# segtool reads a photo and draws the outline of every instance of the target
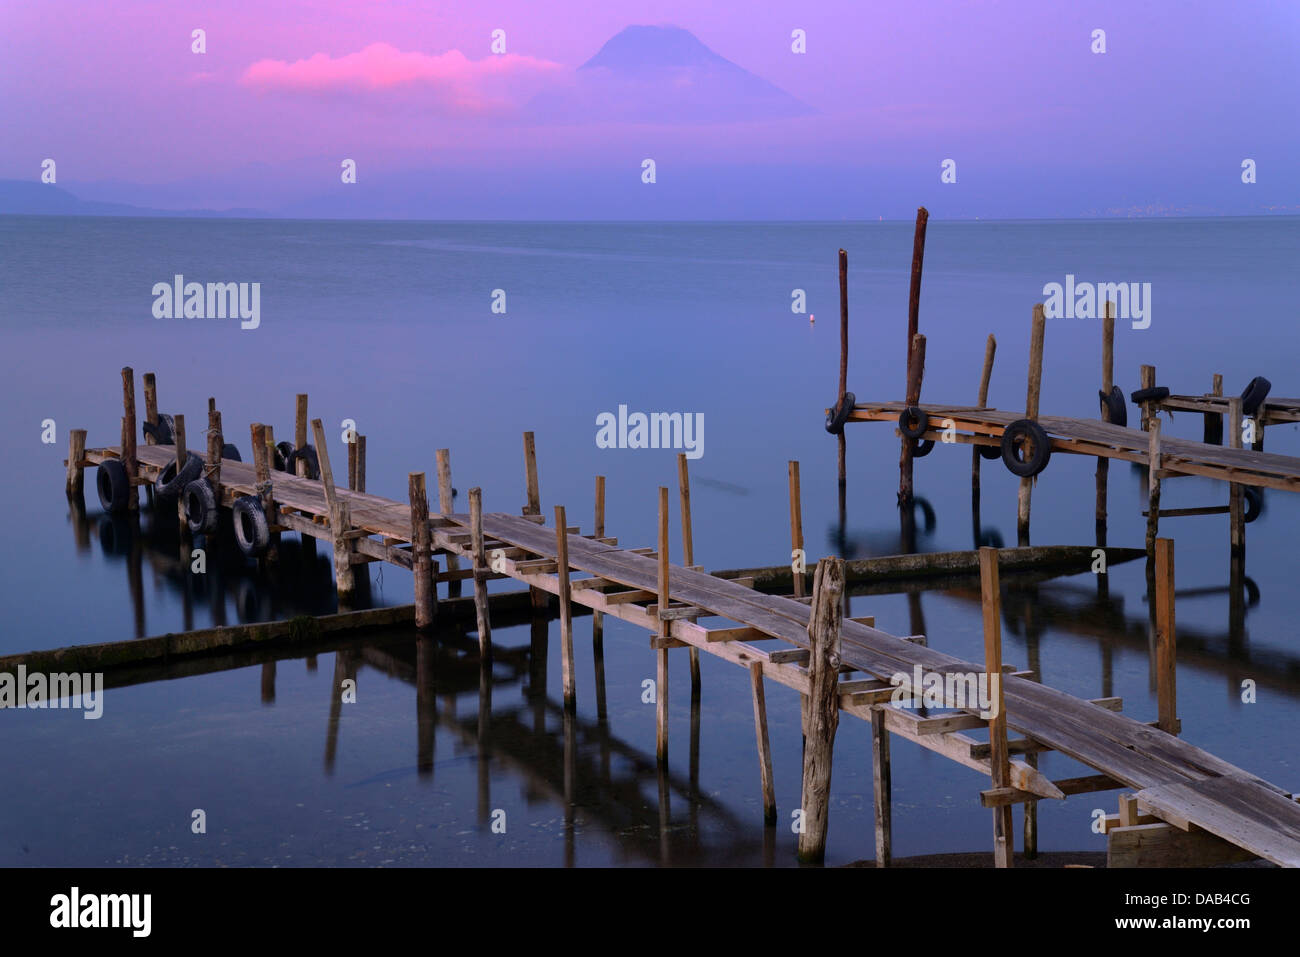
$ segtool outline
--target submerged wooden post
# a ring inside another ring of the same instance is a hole
[[[481,487],[474,487],[469,492],[473,562],[474,598],[481,660],[489,660],[491,655],[491,633],[489,613],[489,605],[486,581],[488,570],[485,551],[482,518]]]
[[[408,474],[408,488],[412,534],[411,539],[415,588],[415,622],[417,628],[424,629],[432,626],[436,612],[436,595],[430,546],[429,516],[425,472],[413,472]]]
[[[919,404],[924,371],[925,351],[926,338],[922,335],[918,334],[912,337],[908,365],[905,404],[910,407]],[[913,503],[913,465],[915,441],[903,435],[901,439],[900,470],[900,486],[898,494],[898,505],[909,510]]]
[[[186,444],[186,433],[185,418],[183,414],[177,413],[174,418],[174,423],[177,476],[188,459],[189,453]],[[185,540],[188,532],[185,497],[182,490],[177,502],[179,529],[181,539]],[[186,590],[187,597],[189,592]]]
[[[875,862],[877,867],[889,867],[892,862],[892,789],[889,745],[889,733],[884,724],[884,714],[881,707],[872,707],[871,714],[872,753],[875,835]]]
[[[67,496],[71,498],[82,495],[84,488],[84,470],[85,446],[87,434],[87,429],[72,429],[69,433],[69,448],[65,488]]]
[[[791,545],[794,574],[793,575],[793,594],[797,597],[803,597],[805,593],[805,576],[806,558],[804,552],[804,540],[802,528],[800,479],[800,469],[798,461],[788,460],[788,479]]]
[[[1156,659],[1158,719],[1157,726],[1168,733],[1179,734],[1176,689],[1176,638],[1174,596],[1174,542],[1162,537],[1155,542],[1155,551]]]
[[[295,449],[301,449],[308,444],[308,394],[297,394],[295,404],[295,422],[294,443]],[[306,477],[308,473],[308,463],[300,457],[296,462],[295,469],[297,476]]]
[[[1045,329],[1044,304],[1038,303],[1033,306],[1026,412],[1026,418],[1034,422],[1038,422]],[[1020,546],[1028,546],[1033,478],[1021,478],[1018,492],[1018,538]],[[1031,449],[1026,449],[1026,456],[1030,453]]]
[[[605,668],[603,652],[603,612],[593,610],[592,619],[593,653],[596,687],[597,718],[603,721],[607,716],[605,689]],[[595,478],[594,511],[594,538],[599,539],[605,537],[605,476],[601,475]]]
[[[977,403],[978,408],[987,408],[988,395],[996,350],[996,340],[993,334],[989,334],[986,341],[986,347],[979,388]],[[977,493],[980,488],[980,470],[981,460],[980,449],[979,445],[972,445],[972,490]]]
[[[1102,377],[1102,393],[1108,398],[1113,388],[1114,348],[1114,330],[1115,326],[1114,303],[1108,300],[1105,305],[1103,324]],[[1095,520],[1099,536],[1104,536],[1108,517],[1107,510],[1109,459],[1104,456],[1098,456],[1096,466],[1096,497]],[[1100,417],[1103,422],[1110,423],[1110,413],[1107,399],[1103,398],[1100,407]],[[1098,545],[1104,545],[1104,540],[1099,538]]]
[[[775,825],[777,819],[771,751],[766,712],[762,661],[754,661],[749,664],[759,763],[764,822],[768,826]]]
[[[670,605],[668,487],[659,487],[657,564],[658,568],[657,606],[660,612],[666,611]],[[668,758],[668,649],[660,646],[657,650],[656,700],[656,751],[659,764],[666,765]],[[671,621],[661,616],[657,633],[664,644],[670,635]]]
[[[454,494],[451,474],[449,449],[436,449],[436,460],[438,491],[439,512],[445,516],[454,513]],[[449,554],[446,559],[446,566],[449,572],[459,570],[460,565],[458,556]],[[451,578],[448,584],[448,597],[455,597],[460,594],[459,581]]]
[[[146,445],[157,445],[157,440],[152,430],[157,427],[159,419],[157,403],[156,382],[156,377],[154,373],[145,373],[143,377],[143,383],[145,403],[145,420],[151,427],[151,434],[145,436]]]
[[[571,711],[576,710],[576,692],[570,584],[570,569],[568,559],[568,538],[565,506],[555,505],[557,572],[561,638],[563,695],[565,709]]]
[[[139,507],[137,489],[138,467],[136,448],[136,411],[134,389],[134,375],[132,367],[124,367],[122,371],[124,420],[121,444],[121,460],[127,475],[129,483],[127,505],[129,511],[137,511]]]
[[[677,457],[682,534],[683,564],[688,569],[694,565],[693,552],[693,542],[688,461],[685,453],[678,453]],[[700,667],[699,650],[693,646],[689,650],[692,696],[698,696],[700,688]]]
[[[334,481],[323,425],[320,419],[314,419],[312,425],[321,479],[329,512],[331,535],[334,551],[336,587],[340,605],[345,605],[352,599],[355,589],[355,578],[351,560],[353,549],[350,533],[350,508],[347,501],[339,498]]]
[[[827,835],[833,749],[839,714],[839,671],[844,582],[844,564],[842,559],[828,557],[820,560],[816,568],[808,633],[810,646],[807,742],[804,751],[801,808],[803,812],[803,829],[798,838],[798,856],[802,861],[819,862],[823,859]]]
[[[1231,483],[1229,489],[1230,540],[1232,556],[1244,556],[1244,496],[1243,486],[1238,483]],[[1229,439],[1228,444],[1231,449],[1243,449],[1243,423],[1242,400],[1238,395],[1228,399],[1229,411],[1228,419]]]
[[[1161,493],[1161,423],[1158,415],[1153,415],[1149,423],[1148,464],[1148,509],[1145,545],[1149,559],[1155,555],[1158,528]]]
[[[997,548],[981,547],[979,551],[986,678],[991,716],[989,720],[991,779],[994,790],[1011,787],[1007,731],[1002,686],[1001,621],[1000,592]],[[993,809],[995,849],[995,867],[1012,867],[1014,862],[1014,836],[1011,804],[1004,804]]]
[[[848,342],[848,318],[847,251],[841,248],[838,253],[839,265],[840,311],[840,362],[837,407],[842,406],[847,390]],[[842,429],[837,436],[838,462],[838,481],[840,488],[846,487],[846,438]]]

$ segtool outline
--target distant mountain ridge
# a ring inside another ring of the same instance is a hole
[[[13,215],[179,217],[254,217],[267,215],[264,211],[253,209],[234,209],[221,211],[202,209],[170,210],[146,207],[123,203],[83,200],[61,186],[25,180],[0,180],[0,214]]]

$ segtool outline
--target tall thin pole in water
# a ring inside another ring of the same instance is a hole
[[[840,322],[840,359],[837,409],[842,407],[847,388],[848,348],[848,318],[847,251],[841,248],[839,252]],[[838,459],[838,482],[842,494],[846,484],[846,441],[842,428],[837,437]]]

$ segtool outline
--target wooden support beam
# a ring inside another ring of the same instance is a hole
[[[1153,388],[1155,384],[1155,366],[1144,364],[1139,367],[1139,388],[1143,390]],[[1140,403],[1141,413],[1140,426],[1143,431],[1148,431],[1153,412],[1153,406],[1150,401]]]
[[[295,449],[300,449],[308,444],[308,394],[297,394],[295,402],[295,436],[294,441]],[[296,462],[295,470],[299,477],[306,477],[308,472],[308,463],[300,457]]]
[[[845,400],[847,385],[848,353],[848,327],[849,323],[848,300],[848,263],[846,250],[842,248],[838,251],[840,305],[840,359],[838,388],[836,409],[840,407]],[[837,436],[837,464],[838,487],[845,490],[847,481],[846,448],[845,432],[842,428]]]
[[[803,828],[798,837],[798,855],[801,860],[815,862],[823,861],[827,834],[834,739],[838,723],[840,705],[838,693],[844,584],[844,567],[841,558],[825,558],[818,562],[813,585],[813,601],[808,628],[811,657],[807,714],[806,745],[804,751],[802,793]]]
[[[683,564],[687,569],[694,565],[693,550],[693,538],[688,461],[685,453],[678,453],[677,458],[682,536]],[[689,651],[692,689],[692,697],[698,696],[701,684],[699,650],[693,647]]]
[[[802,527],[800,477],[799,462],[791,459],[788,463],[788,478],[790,525],[792,557],[798,570],[793,574],[793,590],[796,597],[805,596],[806,558],[804,551],[804,540]]]
[[[267,438],[267,427],[260,423],[255,423],[250,426],[250,435],[257,488],[257,495],[269,525],[274,525],[277,511],[273,500],[270,461],[270,455],[274,446],[268,447]],[[275,563],[278,559],[278,551],[275,537],[272,536],[263,556],[267,563]]]
[[[604,721],[607,716],[605,685],[605,668],[603,652],[603,612],[593,610],[592,621],[592,634],[598,720]],[[606,477],[601,475],[595,478],[594,509],[594,535],[597,540],[605,538],[605,495]]]
[[[481,488],[476,487],[469,490],[469,498],[473,557],[474,599],[481,662],[490,662],[492,656],[491,633],[488,596],[486,581],[489,576],[482,524],[482,511]]]
[[[437,610],[436,592],[433,580],[432,556],[430,550],[429,515],[425,472],[413,472],[408,474],[408,491],[412,537],[413,570],[415,582],[415,620],[417,629],[426,629],[432,626]]]
[[[569,711],[576,711],[576,695],[574,653],[572,630],[571,593],[569,583],[568,540],[565,506],[555,505],[558,592],[560,619],[564,707]]]
[[[910,407],[919,404],[924,372],[926,340],[924,336],[919,334],[912,336],[907,369],[906,397],[906,405]],[[910,510],[914,499],[913,464],[916,441],[905,436],[901,436],[899,506]]]
[[[84,464],[87,430],[83,429],[72,429],[69,433],[69,450],[66,471],[65,491],[69,498],[82,496],[84,488]]]
[[[1107,300],[1104,309],[1102,333],[1103,342],[1102,355],[1102,394],[1109,397],[1114,385],[1114,346],[1115,312],[1114,303]],[[1097,544],[1104,544],[1105,526],[1108,518],[1107,511],[1109,459],[1098,455],[1096,467],[1096,498],[1095,521],[1100,537]],[[1100,405],[1100,417],[1103,422],[1110,423],[1109,406],[1103,398]]]
[[[1244,556],[1245,518],[1243,485],[1231,482],[1229,499],[1230,509],[1230,543],[1232,556]],[[1243,449],[1243,414],[1241,397],[1235,396],[1228,399],[1229,412],[1228,417],[1228,442],[1230,449]]]
[[[139,500],[136,486],[139,475],[137,456],[136,433],[137,426],[133,368],[125,366],[121,371],[123,390],[123,404],[124,414],[121,447],[121,460],[129,481],[127,504],[128,511],[139,511]]]
[[[1156,678],[1159,720],[1158,727],[1171,734],[1177,734],[1179,729],[1176,690],[1176,648],[1174,578],[1174,544],[1172,540],[1163,538],[1155,541]]]
[[[177,413],[174,417],[174,424],[176,459],[176,468],[178,476],[188,458],[188,454],[185,418],[183,414]],[[185,494],[180,494],[177,500],[177,508],[180,539],[184,542],[188,537],[188,526],[186,520],[186,511]],[[272,516],[268,516],[268,521],[272,520]]]
[[[1148,464],[1148,502],[1145,546],[1149,557],[1153,556],[1158,535],[1159,507],[1161,492],[1161,481],[1159,475],[1161,464],[1161,421],[1158,415],[1153,415],[1149,423]]]
[[[1045,328],[1045,312],[1043,303],[1036,303],[1032,310],[1030,355],[1027,382],[1026,418],[1034,422],[1038,421],[1041,389]],[[1031,544],[1029,539],[1032,487],[1034,480],[1030,478],[1021,478],[1018,491],[1018,542],[1022,547]],[[1033,450],[1025,449],[1026,456]]]
[[[1255,855],[1206,831],[1184,831],[1166,823],[1154,822],[1128,826],[1113,826],[1107,832],[1107,868],[1159,867],[1164,868],[1206,867],[1255,859]]]
[[[994,790],[1012,786],[1007,745],[1007,730],[1002,687],[1001,616],[1000,588],[996,548],[982,547],[980,551],[981,591],[986,671],[993,715],[989,720],[991,778]],[[1014,861],[1014,836],[1011,806],[1006,804],[993,810],[995,847],[994,852],[995,867],[1012,868]],[[1041,305],[1034,315],[1041,315]]]
[[[881,708],[873,708],[870,717],[871,730],[875,837],[875,862],[877,867],[889,867],[892,862],[892,792],[889,732],[885,725],[885,716]]]
[[[214,495],[214,499],[219,506],[223,499],[221,480],[221,467],[224,442],[222,427],[222,417],[219,410],[210,409],[208,416],[207,451],[207,462],[206,475]],[[215,537],[215,531],[208,537]]]
[[[340,606],[345,606],[352,600],[355,590],[355,577],[351,559],[353,547],[347,533],[351,527],[349,503],[338,496],[332,471],[324,429],[321,419],[313,419],[312,426],[321,480],[327,505],[334,552],[336,586]]]
[[[986,341],[986,346],[977,401],[977,407],[982,409],[987,407],[988,394],[996,350],[996,340],[993,334],[989,334]],[[980,488],[981,457],[979,446],[972,446],[972,492],[978,492]]]
[[[156,378],[155,373],[145,373],[143,377],[143,383],[145,403],[145,420],[151,427],[156,428],[159,420],[157,401]],[[154,445],[158,443],[153,433],[145,436],[146,445]]]
[[[656,651],[657,661],[656,690],[656,753],[660,766],[666,766],[668,759],[668,648],[661,647]],[[668,487],[660,487],[658,507],[658,603],[660,608],[667,608],[670,603],[668,494]],[[661,618],[658,636],[662,639],[670,639],[671,622]]]
[[[437,449],[436,454],[436,459],[439,511],[444,516],[452,514],[455,510],[454,505],[454,493],[450,463],[450,456],[449,449]],[[452,571],[460,569],[459,559],[457,556],[449,554],[446,559],[448,571]],[[449,598],[459,593],[459,586],[449,586],[448,592]]]
[[[768,826],[774,826],[777,820],[772,759],[766,712],[762,662],[756,661],[749,664],[760,771],[761,791],[763,803],[764,823]]]

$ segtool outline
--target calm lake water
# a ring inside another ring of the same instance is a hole
[[[536,431],[543,510],[560,503],[589,532],[594,475],[608,476],[607,530],[629,546],[653,544],[657,487],[676,487],[674,451],[598,449],[595,418],[604,411],[702,412],[705,454],[692,463],[695,560],[710,568],[783,564],[789,555],[786,461],[800,460],[809,561],[833,552],[838,537],[834,441],[821,426],[839,374],[837,249],[850,252],[850,387],[862,401],[901,397],[912,224],[472,224],[0,217],[0,393],[11,427],[0,483],[7,504],[0,654],[334,609],[329,557],[301,555],[292,536],[275,580],[235,556],[222,557],[200,581],[179,571],[174,534],[143,511],[139,536],[101,516],[88,473],[88,515],[72,515],[62,487],[68,428],[87,428],[92,447],[118,442],[122,366],[157,373],[160,407],[198,423],[215,395],[229,440],[248,453],[247,423],[264,420],[291,438],[295,392],[308,392],[342,470],[341,420],[351,417],[368,440],[368,490],[404,501],[409,470],[434,471],[434,449],[449,447],[457,488],[482,487],[486,510],[517,512],[525,500],[520,432]],[[693,748],[687,657],[672,656],[670,801],[663,818],[654,757],[654,708],[640,699],[655,662],[640,629],[605,620],[607,721],[597,720],[589,617],[576,619],[578,717],[570,730],[568,798],[557,625],[548,644],[527,625],[493,628],[498,651],[489,701],[481,700],[475,636],[452,631],[422,643],[402,632],[278,661],[220,659],[180,674],[144,673],[107,692],[100,721],[69,710],[0,712],[0,865],[547,865],[795,863],[788,814],[799,803],[800,735],[797,696],[774,686],[768,696],[780,826],[763,831],[748,675],[705,655],[697,749]],[[920,320],[928,342],[924,399],[973,403],[987,334],[999,339],[989,404],[1023,409],[1031,310],[1049,281],[1151,282],[1152,324],[1142,331],[1117,323],[1116,382],[1135,390],[1140,363],[1156,363],[1158,385],[1201,393],[1218,371],[1232,395],[1263,374],[1279,395],[1297,395],[1300,218],[930,224]],[[1300,498],[1271,492],[1262,518],[1248,527],[1247,573],[1258,593],[1235,628],[1229,620],[1227,518],[1168,519],[1161,531],[1177,540],[1180,711],[1185,738],[1291,790],[1300,789],[1300,656],[1294,546]],[[1003,656],[1079,696],[1120,695],[1132,716],[1155,719],[1142,563],[1114,567],[1103,603],[1093,574],[1054,579],[1008,593]],[[986,778],[900,740],[893,752],[895,856],[991,849],[989,813],[977,801]],[[853,556],[898,552],[897,440],[887,425],[850,427],[846,537]],[[965,589],[855,596],[851,612],[958,656],[982,657],[978,596]],[[843,720],[837,741],[828,864],[873,856],[869,737],[862,722]],[[1047,325],[1042,408],[1054,414],[1096,416],[1101,322],[1058,318]],[[1058,454],[1034,491],[1034,544],[1093,544],[1094,460]],[[917,466],[917,491],[935,511],[916,544],[922,551],[972,547],[968,451],[941,447]],[[152,287],[178,274],[197,282],[261,282],[261,327],[243,331],[235,320],[154,319]],[[1114,808],[1113,793],[1040,804],[1041,850],[1104,850],[1089,826],[1094,807]],[[1142,545],[1144,473],[1116,463],[1110,471],[1110,545]],[[996,463],[985,464],[980,524],[1015,544],[1016,479]],[[1225,488],[1188,477],[1166,485],[1162,507],[1221,504]],[[375,605],[411,601],[409,574],[369,567]],[[1269,429],[1268,449],[1300,455],[1295,427]],[[1061,755],[1044,755],[1041,767],[1054,778],[1086,773]],[[1178,414],[1166,432],[1199,438],[1200,418]],[[810,316],[791,314],[792,290],[805,289]],[[356,680],[357,702],[336,705],[345,678]],[[206,811],[207,834],[191,833],[192,810]],[[1256,681],[1258,703],[1241,702],[1242,680]],[[40,442],[44,419],[56,422],[55,444]],[[506,313],[492,312],[494,290],[504,290]]]

